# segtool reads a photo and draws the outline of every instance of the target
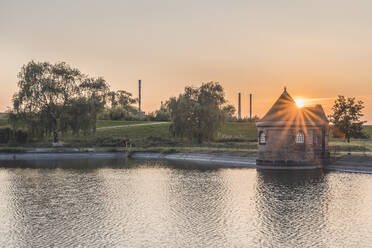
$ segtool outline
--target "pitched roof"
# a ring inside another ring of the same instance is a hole
[[[284,91],[278,99],[262,119],[258,121],[257,126],[266,126],[289,125],[312,125],[316,126],[321,125],[328,124],[328,120],[321,105],[314,105],[316,106],[298,108],[294,100],[288,93],[285,88]]]

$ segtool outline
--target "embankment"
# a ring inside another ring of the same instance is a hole
[[[163,159],[177,161],[185,161],[199,164],[209,166],[215,166],[221,168],[256,168],[256,156],[249,156],[249,157],[233,155],[232,153],[221,153],[217,154],[209,153],[182,153],[166,154],[150,152],[136,152],[131,155],[131,158],[136,159]]]
[[[348,156],[344,156],[338,160],[333,163],[326,166],[325,169],[331,171],[353,172],[356,173],[365,173],[372,174],[372,157],[370,156],[354,155],[346,155]]]
[[[210,167],[225,168],[256,168],[256,158],[255,153],[231,152],[193,152],[163,153],[157,152],[139,151],[127,153],[122,149],[101,149],[89,148],[85,149],[69,148],[60,149],[50,148],[37,148],[33,149],[26,149],[19,152],[0,152],[0,165],[3,167],[12,167],[10,161],[15,161],[20,163],[32,161],[60,161],[76,160],[76,164],[78,160],[101,161],[115,159],[125,159],[129,157],[133,159],[158,160],[183,161]],[[372,173],[372,157],[355,154],[344,156],[333,163],[324,167],[325,170],[332,171],[352,172],[361,173]]]

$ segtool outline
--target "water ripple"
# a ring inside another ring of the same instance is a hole
[[[122,161],[117,164],[86,169],[0,169],[0,246],[6,247],[184,247],[368,247],[372,242],[372,214],[371,210],[372,196],[372,175],[312,172],[257,172],[252,169],[204,169],[185,164],[181,165],[158,161],[146,162]]]

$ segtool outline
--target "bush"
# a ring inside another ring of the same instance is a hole
[[[116,108],[112,108],[109,112],[110,120],[124,120],[129,114],[126,110],[121,107],[114,107]]]
[[[335,138],[344,138],[344,134],[336,127],[335,126],[331,126],[330,128],[332,133],[332,137]]]
[[[9,128],[0,128],[0,142],[1,144],[5,144],[8,143],[11,137],[11,129]]]
[[[145,121],[154,120],[155,116],[154,118],[150,113],[150,115],[146,115],[140,114],[135,110],[131,109],[126,109],[122,107],[114,107],[110,109],[105,109],[104,111],[99,114],[98,119],[103,120],[112,120],[133,121]]]
[[[107,138],[98,138],[94,140],[94,145],[104,147],[123,147],[130,143],[131,142],[127,139],[117,138],[105,137]]]
[[[28,133],[26,131],[18,130],[14,132],[14,136],[15,140],[17,143],[21,143],[22,144],[27,142],[28,138]]]
[[[10,142],[10,141],[14,141],[21,144],[26,143],[28,140],[28,134],[27,132],[22,130],[18,130],[14,131],[9,128],[0,128],[0,143],[2,144],[6,144]]]

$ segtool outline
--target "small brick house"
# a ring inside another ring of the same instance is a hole
[[[256,162],[258,168],[284,168],[288,169],[293,168],[320,168],[329,161],[328,141],[329,129],[329,122],[321,105],[317,105],[310,107],[298,107],[293,99],[288,93],[285,88],[282,94],[263,118],[257,122],[258,134],[258,154]]]

